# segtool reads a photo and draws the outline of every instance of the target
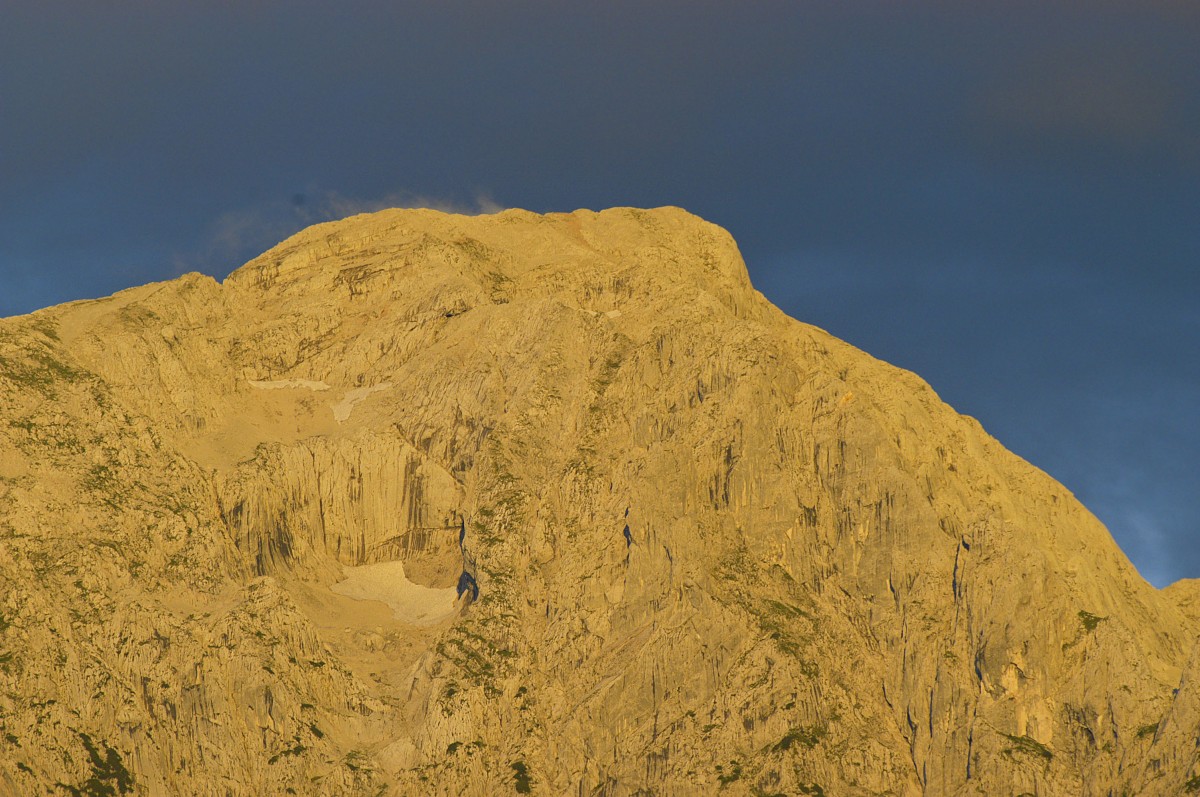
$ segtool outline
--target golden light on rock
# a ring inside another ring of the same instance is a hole
[[[922,380],[784,315],[755,291],[729,234],[677,208],[540,215],[514,210],[474,218],[421,210],[386,211],[308,228],[218,282],[197,274],[0,322],[0,794],[277,795],[698,795],[1177,795],[1200,791],[1195,735],[1200,724],[1200,587],[1189,581],[1159,592],[1142,580],[1100,523],[1062,487],[940,401]]]

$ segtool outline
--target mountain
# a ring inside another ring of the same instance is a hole
[[[753,289],[733,239],[723,230],[675,208],[540,215],[514,210],[477,218],[399,209],[314,226],[285,241],[219,282],[197,274],[0,322],[0,793],[103,795],[696,795],[1178,795],[1200,791],[1200,581],[1156,591],[1139,576],[1102,525],[1062,487],[940,401],[924,381],[786,316]]]

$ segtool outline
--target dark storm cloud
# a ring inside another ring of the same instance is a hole
[[[1190,2],[877,2],[321,3],[7,3],[0,34],[0,312],[11,313],[197,269],[220,275],[304,224],[385,203],[480,207],[496,203],[542,210],[615,205],[680,204],[732,229],[758,283],[784,309],[926,377],[958,409],[978,416],[1002,441],[1061,479],[1095,510],[1156,584],[1200,571],[1200,503],[1196,483],[1200,267],[1200,7]]]

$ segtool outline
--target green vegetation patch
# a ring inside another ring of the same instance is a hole
[[[0,375],[18,386],[33,389],[47,397],[53,396],[55,384],[62,382],[73,383],[93,376],[88,372],[70,365],[57,359],[44,349],[26,352],[26,357],[21,359],[11,359],[0,356]]]
[[[116,491],[119,486],[117,475],[113,468],[102,464],[95,464],[90,469],[87,474],[81,481],[81,486],[86,490],[93,493],[110,493]]]
[[[740,762],[735,760],[730,763],[728,770],[720,765],[716,765],[716,771],[718,776],[718,780],[722,786],[727,785],[740,779],[743,771]]]
[[[774,641],[781,652],[798,659],[811,642],[811,635],[804,632],[813,625],[811,614],[802,608],[788,603],[769,599],[762,602],[756,616],[760,628]],[[816,674],[816,666],[813,662],[802,661],[802,672],[810,677]]]
[[[273,765],[277,763],[281,758],[291,756],[298,756],[303,754],[308,748],[301,744],[297,743],[291,748],[285,749],[271,756],[268,760],[268,764]]]
[[[1098,625],[1107,617],[1098,616],[1083,610],[1080,610],[1077,615],[1083,628],[1089,632],[1094,632]]]
[[[471,685],[481,687],[489,698],[501,694],[495,682],[498,676],[511,669],[511,660],[517,656],[516,652],[506,647],[500,647],[491,639],[475,632],[469,626],[459,626],[452,630],[448,636],[437,643],[436,650],[439,655],[456,666],[462,679]],[[443,687],[442,698],[448,700],[463,689],[452,680]]]
[[[92,771],[92,775],[78,787],[60,783],[56,784],[67,791],[73,797],[115,797],[133,792],[134,778],[124,765],[118,752],[102,742],[104,750],[103,754],[87,734],[79,734],[87,752]]]
[[[1046,746],[1027,735],[1023,736],[1019,736],[1003,734],[1014,746],[1004,752],[1019,752],[1042,757],[1049,762],[1053,757],[1053,753]]]
[[[523,794],[527,794],[531,793],[532,788],[532,778],[524,761],[519,760],[512,763],[510,766],[513,771],[514,787],[517,793]]]
[[[1140,726],[1137,730],[1135,736],[1139,739],[1154,735],[1157,731],[1159,727],[1157,723]]]
[[[371,771],[368,758],[364,752],[358,749],[349,751],[343,760],[344,767],[353,772]]]
[[[771,748],[773,752],[783,752],[798,744],[811,749],[817,745],[827,734],[827,726],[822,723],[814,723],[814,724],[792,728],[784,737]]]
[[[623,349],[618,349],[609,353],[605,360],[599,369],[592,385],[593,390],[598,394],[603,394],[615,379],[624,361],[626,353]]]
[[[57,322],[47,318],[40,318],[30,323],[30,328],[41,333],[47,337],[55,341],[59,341],[60,339]]]

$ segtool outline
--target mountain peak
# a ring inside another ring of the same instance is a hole
[[[591,272],[586,279],[614,279],[651,260],[660,279],[688,280],[715,291],[746,291],[750,282],[736,244],[726,231],[677,207],[649,209],[622,208],[541,215],[513,208],[492,214],[467,216],[426,209],[390,209],[317,225],[301,231],[234,272],[227,280],[231,285],[265,284],[313,276],[314,267],[378,274],[400,270],[416,262],[429,263],[482,280],[492,279],[530,281],[560,277],[564,271]]]
[[[925,382],[779,312],[752,288],[734,241],[725,231],[675,207],[540,215],[514,209],[481,217],[396,209],[310,227],[254,259],[219,284],[199,274],[4,321],[0,344],[0,550],[7,601],[0,610],[6,739],[0,783],[15,794],[92,781],[147,793],[371,793],[802,794],[1179,794],[1194,779],[1198,617],[1186,585],[1160,593],[1140,578],[1100,523],[1063,488],[941,402]]]

